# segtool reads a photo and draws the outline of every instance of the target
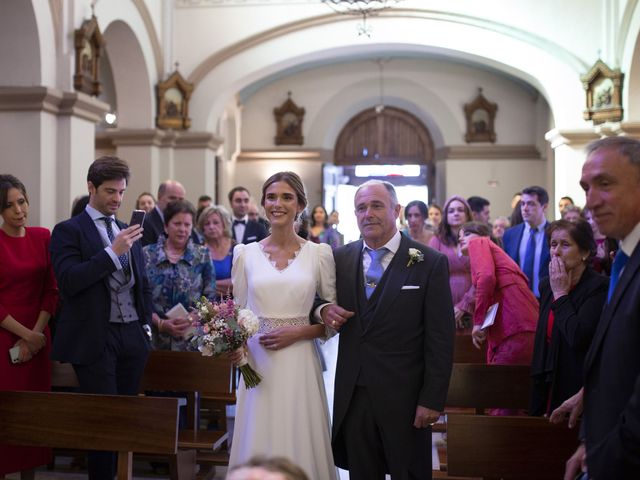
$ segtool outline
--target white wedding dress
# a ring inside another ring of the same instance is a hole
[[[332,480],[337,478],[331,447],[328,409],[322,373],[316,347],[312,340],[299,341],[281,350],[267,350],[259,344],[259,336],[281,326],[309,324],[309,313],[313,305],[316,292],[323,298],[331,302],[335,301],[335,267],[331,249],[328,245],[305,242],[286,268],[280,271],[271,262],[259,243],[235,246],[232,272],[233,290],[237,302],[253,311],[260,319],[260,331],[248,341],[249,363],[263,378],[256,388],[246,389],[242,380],[237,390],[236,418],[230,456],[230,468],[256,455],[284,456],[304,469],[311,480]]]

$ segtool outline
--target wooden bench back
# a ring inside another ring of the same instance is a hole
[[[470,363],[485,364],[487,352],[486,341],[483,345],[481,349],[477,349],[472,342],[471,335],[455,335],[454,354],[454,363]]]
[[[546,418],[536,417],[506,417],[450,414],[448,418],[447,457],[447,471],[449,475],[482,477],[509,480],[555,480],[563,478],[565,463],[578,446],[577,429],[568,429],[567,424],[553,425]]]
[[[530,397],[530,367],[523,365],[504,365],[466,364],[454,363],[447,397],[446,406],[458,408],[475,408],[479,411],[487,408],[528,409]]]
[[[233,365],[229,360],[222,358],[206,357],[197,352],[184,352],[155,350],[151,352],[146,365],[142,381],[141,391],[157,390],[166,390],[190,392],[195,391],[202,393],[220,393],[233,394],[235,390],[233,380]]]

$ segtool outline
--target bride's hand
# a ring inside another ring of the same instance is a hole
[[[226,355],[227,357],[233,364],[237,366],[242,360],[246,353],[246,347],[243,346],[233,351],[227,353]]]
[[[265,349],[272,350],[279,350],[289,346],[300,339],[300,335],[297,327],[293,326],[286,326],[284,327],[280,327],[268,333],[261,336],[259,342]]]

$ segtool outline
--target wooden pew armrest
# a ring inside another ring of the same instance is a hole
[[[220,448],[226,441],[228,437],[228,433],[220,430],[182,430],[178,432],[178,447],[184,449],[208,450],[214,452],[220,449]]]

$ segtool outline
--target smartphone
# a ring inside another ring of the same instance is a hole
[[[9,354],[11,362],[14,364],[20,363],[19,356],[20,352],[20,348],[19,346],[15,346],[9,349]]]
[[[146,212],[143,210],[134,210],[132,213],[131,219],[129,223],[129,226],[138,225],[143,226],[143,223],[145,218]]]

